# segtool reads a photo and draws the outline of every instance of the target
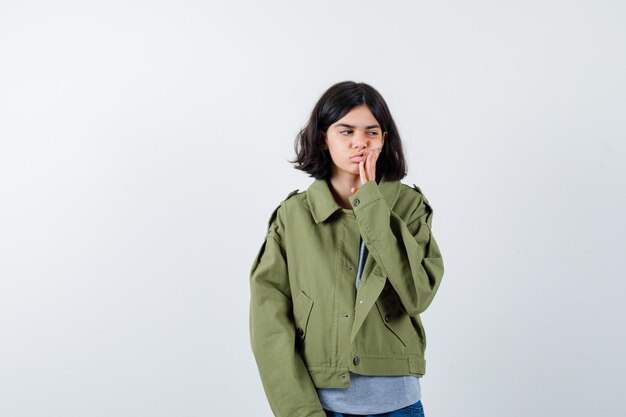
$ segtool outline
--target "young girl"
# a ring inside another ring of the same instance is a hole
[[[250,321],[251,343],[265,392],[276,417],[378,416],[423,415],[419,378],[424,375],[426,338],[419,314],[429,306],[440,284],[444,271],[441,253],[431,231],[433,210],[418,186],[409,187],[399,181],[406,176],[406,166],[399,134],[384,99],[375,89],[365,83],[343,82],[331,86],[318,101],[307,125],[297,136],[295,167],[315,178],[306,191],[294,190],[271,214],[265,239],[250,271]]]

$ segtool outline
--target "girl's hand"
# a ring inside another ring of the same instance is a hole
[[[351,190],[351,194],[354,194],[358,189],[361,186],[370,181],[375,180],[376,176],[376,162],[380,154],[381,150],[380,148],[378,149],[370,150],[367,155],[365,159],[359,163],[360,181],[359,187],[352,187]]]

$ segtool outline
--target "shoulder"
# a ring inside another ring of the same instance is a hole
[[[268,222],[267,229],[268,234],[274,230],[278,227],[278,220],[279,212],[285,209],[282,207],[288,206],[294,203],[299,197],[304,195],[304,191],[300,191],[299,189],[295,189],[287,194],[287,196],[275,207],[270,215]]]
[[[433,212],[433,208],[421,187],[415,184],[409,185],[401,183],[399,189],[400,189],[398,199],[396,203],[397,208],[405,214],[407,223],[411,223],[417,220],[424,220],[431,226]]]
[[[430,204],[424,193],[420,187],[415,184],[410,185],[400,182],[398,197],[398,201],[400,204],[407,205],[405,204],[417,206],[426,205],[430,207]]]

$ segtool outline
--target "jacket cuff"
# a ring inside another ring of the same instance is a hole
[[[352,206],[354,211],[360,210],[369,204],[379,199],[385,199],[381,192],[376,182],[372,180],[359,187],[357,191],[348,198]]]

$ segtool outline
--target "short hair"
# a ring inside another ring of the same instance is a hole
[[[307,172],[309,176],[318,179],[330,179],[332,171],[332,161],[329,151],[323,149],[326,132],[331,125],[343,117],[354,108],[361,105],[366,105],[380,125],[383,132],[387,132],[382,151],[376,163],[376,179],[377,183],[384,176],[387,181],[399,180],[405,177],[407,173],[407,167],[398,130],[385,101],[379,92],[368,84],[345,81],[332,85],[320,98],[316,104],[305,127],[301,129],[295,140],[294,146],[296,158],[288,162],[295,164],[294,168]]]

